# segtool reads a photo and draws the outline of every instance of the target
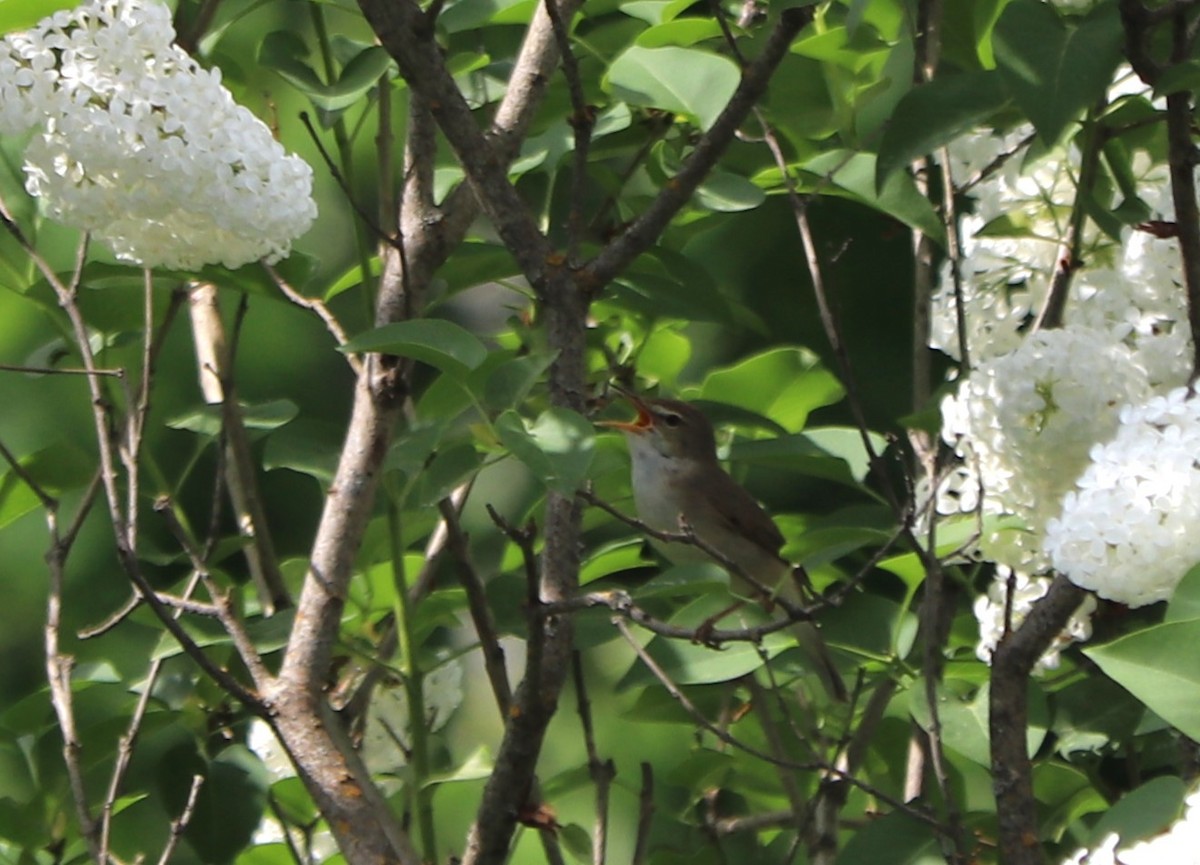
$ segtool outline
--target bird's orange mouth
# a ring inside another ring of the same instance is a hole
[[[654,425],[654,417],[646,404],[634,394],[621,390],[622,395],[637,409],[637,416],[631,421],[614,421],[604,420],[596,422],[596,426],[615,429],[627,432],[638,434],[648,431]]]

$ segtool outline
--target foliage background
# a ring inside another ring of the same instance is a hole
[[[735,430],[733,471],[771,508],[820,589],[853,576],[895,527],[850,432],[838,433],[844,465],[795,438],[780,459],[753,459],[754,447],[778,432],[852,426],[855,417],[832,377],[839,363],[821,326],[791,207],[768,149],[749,132],[726,152],[707,193],[687,205],[658,244],[661,260],[681,262],[665,279],[645,259],[594,305],[588,357],[592,395],[650,338],[636,365],[642,384],[717,402],[735,401],[768,421],[714,408]],[[906,164],[978,122],[1005,129],[1029,117],[1070,137],[1120,60],[1116,3],[1030,32],[1030,51],[1080,63],[1037,108],[1018,82],[997,101],[987,87],[948,101],[932,131],[902,126],[892,113],[913,84],[914,23],[925,3],[848,1],[818,4],[819,36],[805,30],[782,65],[762,105],[783,136],[811,218],[869,428],[893,436],[885,471],[903,487],[905,428],[933,428],[947,359],[932,357],[931,391],[913,399],[914,305],[913,231],[942,232],[934,206],[918,196]],[[378,265],[377,240],[356,216],[299,117],[310,113],[363,212],[378,213],[381,189],[404,172],[396,146],[386,173],[377,161],[376,75],[392,103],[394,136],[403,140],[408,89],[379,53],[359,10],[348,4],[269,0],[184,1],[176,10],[181,35],[215,9],[195,52],[317,172],[320,218],[281,269],[305,295],[324,298],[352,335],[369,329],[374,313],[358,267],[365,257]],[[608,861],[633,859],[643,762],[653,765],[659,817],[649,838],[654,861],[788,861],[795,836],[785,827],[706,840],[704,810],[743,815],[787,806],[781,783],[769,766],[714,746],[637,665],[601,610],[577,615],[599,754],[615,764]],[[285,301],[256,267],[202,273],[220,286],[228,327],[240,328],[235,383],[247,406],[272,405],[288,422],[253,433],[270,527],[292,589],[297,592],[352,399],[353,376],[319,320]],[[1194,744],[1075,653],[1050,684],[1031,684],[1041,839],[1062,856],[1119,824],[1132,839],[1170,823],[1195,768]],[[134,756],[112,844],[123,859],[162,848],[195,770],[208,778],[175,861],[292,862],[285,845],[249,845],[270,793],[317,836],[323,831],[297,782],[276,780],[243,745],[250,717],[175,654]],[[635,44],[728,53],[706,4],[592,0],[573,28],[573,43],[588,103],[631,119],[593,142],[583,200],[590,212],[611,195],[617,202],[583,240],[590,253],[645,206],[722,103],[716,88],[680,98],[652,90],[659,77],[687,82],[701,54],[678,67],[625,68]],[[49,862],[82,857],[44,679],[45,525],[38,503],[10,472],[0,490],[0,583],[6,587],[0,658],[0,837],[5,860]],[[969,563],[950,572],[941,701],[949,774],[940,794],[929,779],[922,802],[940,821],[965,823],[968,841],[955,844],[898,814],[876,819],[877,800],[859,791],[851,797],[841,862],[988,861],[995,857],[994,769],[986,738],[986,667],[975,658],[976,624],[969,605],[991,575]],[[502,633],[514,682],[521,668],[525,584],[516,549],[486,515],[489,503],[515,525],[539,514],[546,486],[489,426],[509,403],[530,421],[546,407],[544,380],[504,393],[483,424],[433,367],[413,371],[418,412],[448,422],[437,447],[466,460],[436,491],[479,472],[462,520]],[[77,661],[77,696],[87,778],[98,791],[161,631],[144,610],[99,640],[69,637],[119,608],[131,591],[114,553],[106,515],[94,509],[69,562],[63,635]],[[889,680],[896,693],[875,723],[865,770],[875,785],[898,797],[910,740],[928,717],[922,675],[932,672],[912,648],[922,573],[913,559],[866,572],[860,592],[820,617],[849,674],[862,667],[867,695]],[[80,377],[0,373],[0,440],[68,503],[77,503],[93,467],[95,446],[86,386]],[[177,427],[202,407],[190,330],[180,320],[169,331],[161,353],[146,447],[148,496],[169,491],[195,527],[206,525],[218,463],[212,437]],[[458,322],[487,341],[549,361],[543,332],[528,323],[528,289],[483,218],[471,230],[475,254],[450,258],[420,312]],[[471,768],[481,746],[494,753],[503,728],[475,652],[468,651],[461,705],[434,741],[432,775],[461,773],[463,779],[429,785],[441,860],[462,850],[485,780]],[[534,3],[447,3],[437,38],[480,114],[496,98]],[[11,236],[0,240],[0,361],[30,365],[73,364],[54,297]],[[555,245],[567,244],[572,152],[566,84],[556,76],[530,136],[560,158],[538,160],[531,145],[511,176]],[[596,804],[570,685],[538,763],[542,797],[553,806],[568,856],[583,856]],[[138,367],[142,277],[93,247],[94,268],[79,301],[91,326],[111,343],[98,355],[103,366]],[[973,0],[945,5],[941,73],[951,78],[1019,68],[991,36],[1002,14],[1059,15],[1035,0]],[[707,652],[683,645],[675,671],[710,717],[747,698],[730,680],[744,649]],[[345,641],[376,639],[390,606],[388,522],[381,505],[358,556],[359,584],[376,590],[366,620],[347,614]],[[22,191],[20,142],[4,140],[0,191],[47,260],[68,271],[78,237],[41,219]],[[189,570],[170,532],[149,513],[142,526],[141,559],[159,589],[176,587]],[[600,435],[587,475],[603,497],[628,506],[625,450],[615,435]],[[356,52],[380,64],[330,113],[321,40],[328,37],[335,75]],[[399,518],[404,549],[416,556],[434,525],[435,494],[407,498]],[[467,626],[445,627],[433,610],[423,625],[422,664],[473,644]],[[216,563],[224,585],[245,587],[247,576],[226,511]],[[1156,624],[1162,609],[1133,613],[1108,606],[1096,625],[1101,637]],[[605,542],[634,536],[630,528],[590,510],[585,520],[586,559]],[[0,30],[27,24],[56,4],[4,0]],[[641,587],[651,571],[629,560],[592,587]],[[406,818],[419,808],[406,768],[384,786]],[[791,346],[810,368],[752,366],[746,359]],[[437,571],[444,602],[466,623],[449,560]],[[538,832],[521,828],[512,861],[541,861]],[[836,707],[818,706],[810,723],[835,739],[845,725]],[[856,154],[872,157],[856,185],[828,180]],[[444,140],[437,155],[441,183],[462,177]],[[189,274],[158,275],[159,321],[169,295]],[[761,48],[764,26],[748,26],[738,45],[751,57]],[[899,168],[877,192],[873,158]],[[336,116],[350,139],[338,154]],[[1053,42],[1068,30],[1084,47]],[[1131,790],[1116,817],[1100,816]],[[1147,149],[1166,150],[1154,131]],[[676,611],[650,598],[662,617]]]

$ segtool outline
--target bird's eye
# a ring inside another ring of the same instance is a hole
[[[675,414],[663,414],[663,420],[666,425],[673,428],[679,426],[682,422],[682,416]]]

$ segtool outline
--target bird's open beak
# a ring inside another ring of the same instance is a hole
[[[637,434],[646,433],[654,424],[655,419],[647,404],[636,395],[621,388],[613,387],[632,404],[637,411],[637,417],[631,421],[597,421],[595,426],[616,429],[626,432]]]

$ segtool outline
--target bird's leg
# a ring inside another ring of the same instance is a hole
[[[738,601],[706,619],[696,628],[692,642],[713,648],[720,648],[720,643],[713,640],[713,633],[720,620],[733,613],[744,605],[745,601]]]
[[[805,569],[802,565],[794,565],[791,570],[791,579],[798,592],[798,595],[802,603],[809,603],[818,599],[818,595]]]

